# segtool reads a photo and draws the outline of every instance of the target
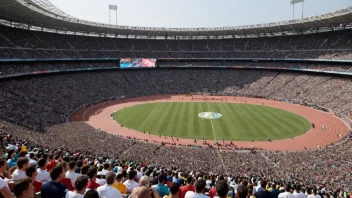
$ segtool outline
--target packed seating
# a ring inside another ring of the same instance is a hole
[[[24,30],[1,26],[0,29],[0,58],[96,58],[129,57],[154,58],[304,58],[327,59],[340,59],[349,60],[352,56],[351,41],[352,43],[351,29],[305,35],[286,36],[255,38],[196,40],[172,40],[132,39],[96,37],[73,35],[62,35],[58,34]]]
[[[0,136],[3,156],[7,155],[7,161],[0,159],[0,192],[3,197],[13,197],[12,193],[17,197],[32,197],[35,192],[43,197],[128,197],[130,193],[132,198],[139,197],[162,197],[173,194],[169,197],[191,197],[205,194],[211,197],[224,197],[228,196],[243,198],[262,197],[265,192],[267,197],[278,198],[291,197],[304,192],[310,198],[349,197],[352,191],[351,180],[351,141],[313,151],[291,153],[256,151],[229,151],[225,152],[211,148],[193,148],[170,145],[165,146],[158,142],[150,143],[145,140],[115,136],[93,128],[83,123],[66,123],[71,112],[87,104],[110,99],[172,93],[177,94],[208,91],[213,94],[222,95],[259,97],[271,99],[285,99],[309,103],[328,108],[338,113],[351,117],[352,108],[351,79],[343,76],[318,75],[309,73],[247,69],[185,69],[162,68],[145,70],[117,70],[72,72],[4,79],[0,80]],[[143,57],[217,58],[300,58],[351,59],[351,30],[321,33],[312,35],[212,40],[157,40],[102,38],[67,35],[21,30],[1,26],[0,31],[0,58],[90,58]],[[51,62],[44,63],[1,63],[0,74],[12,74],[45,70],[117,67],[115,61],[79,62]],[[325,64],[250,62],[223,61],[220,66],[232,66],[300,68],[350,72],[352,68],[346,64],[331,65]],[[178,62],[179,66],[213,66],[221,63],[214,61],[208,62]],[[173,62],[161,62],[161,67],[173,66]]]
[[[250,185],[244,185],[248,188],[259,185],[258,182],[270,182],[275,185],[275,189],[281,191],[285,184],[302,185],[302,190],[307,194],[308,188],[316,188],[321,196],[338,193],[338,197],[347,197],[352,190],[350,172],[352,168],[348,158],[352,155],[351,148],[352,140],[344,144],[327,147],[319,150],[291,153],[258,151],[260,152],[252,152],[220,151],[208,148],[199,148],[169,147],[146,143],[141,140],[124,138],[106,133],[93,128],[83,123],[68,123],[52,127],[44,134],[1,121],[0,126],[0,136],[2,137],[3,147],[2,151],[9,153],[7,164],[11,167],[5,175],[3,180],[6,184],[15,185],[25,177],[16,175],[16,170],[21,171],[19,162],[27,154],[29,160],[25,157],[24,163],[33,164],[38,164],[38,175],[31,178],[42,185],[35,187],[35,192],[41,192],[43,197],[47,197],[47,181],[65,184],[62,188],[68,188],[69,193],[84,193],[94,189],[101,195],[105,192],[98,186],[106,186],[109,172],[114,172],[118,181],[113,180],[113,185],[121,194],[132,193],[128,188],[138,188],[138,184],[133,187],[128,180],[132,169],[138,172],[132,177],[132,181],[141,182],[143,175],[150,179],[152,189],[156,188],[156,194],[161,193],[158,189],[159,177],[164,174],[168,179],[164,182],[170,190],[172,182],[176,182],[180,186],[187,186],[187,177],[191,175],[195,182],[202,178],[212,182],[207,182],[207,189],[201,192],[212,197],[216,196],[210,191],[222,177],[226,178],[226,183],[233,188],[234,193],[240,193],[236,188],[241,182],[237,180],[246,180]],[[89,181],[82,192],[77,192],[80,188],[76,181],[82,179],[80,175],[87,176]],[[68,164],[63,169],[66,174],[58,176],[58,180],[52,176],[57,166],[64,166],[64,162]],[[23,170],[27,173],[32,166],[27,165]],[[231,187],[225,190],[231,195]],[[248,196],[252,195],[255,191],[249,192]],[[278,197],[277,193],[271,197]],[[93,176],[88,172],[93,171]],[[17,188],[11,188],[14,192]]]
[[[109,71],[70,73],[4,80],[0,83],[1,89],[0,96],[3,103],[0,103],[1,119],[36,130],[41,130],[46,127],[65,122],[71,112],[87,104],[113,98],[142,96],[159,94],[201,92],[206,89],[211,93],[223,95],[234,95],[258,97],[273,99],[285,99],[305,102],[328,108],[350,117],[351,105],[350,100],[352,99],[350,82],[350,78],[271,71],[226,69],[151,69],[153,70],[115,71]]]

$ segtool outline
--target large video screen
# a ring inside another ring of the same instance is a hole
[[[120,68],[124,69],[125,68],[155,68],[156,66],[156,59],[148,58],[121,58],[120,61]]]

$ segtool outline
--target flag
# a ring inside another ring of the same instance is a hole
[[[110,5],[109,3],[109,10],[116,10],[117,12],[117,5]]]

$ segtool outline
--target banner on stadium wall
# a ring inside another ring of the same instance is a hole
[[[156,66],[156,59],[150,58],[121,58],[120,61],[120,68],[124,69],[127,68],[155,68]]]

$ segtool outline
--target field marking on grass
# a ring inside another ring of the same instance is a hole
[[[216,138],[214,130],[214,128],[213,124],[212,119],[210,119],[212,127],[212,129],[214,137],[214,141],[216,142]],[[208,109],[209,113],[210,112],[209,103],[207,103]]]

